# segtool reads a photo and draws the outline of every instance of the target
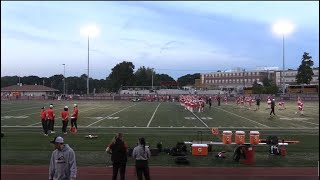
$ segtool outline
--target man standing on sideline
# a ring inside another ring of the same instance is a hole
[[[208,101],[209,105],[209,109],[211,109],[212,103],[212,101],[211,96]]]
[[[55,149],[52,153],[52,154],[49,167],[49,180],[76,180],[77,170],[75,154],[73,150],[68,144],[64,144],[64,139],[59,136],[54,138],[54,140],[50,142],[54,144]]]
[[[42,106],[40,114],[40,118],[41,120],[44,133],[45,136],[48,136],[48,129],[47,114],[44,106],[43,108]]]
[[[259,110],[260,106],[260,102],[261,100],[259,95],[256,99],[256,110]]]
[[[139,145],[133,149],[132,157],[135,159],[136,175],[137,173],[138,180],[143,180],[142,175],[143,174],[144,174],[145,180],[150,180],[150,174],[149,169],[148,160],[151,156],[151,153],[149,148],[144,146],[146,145],[146,143],[144,138],[142,137],[143,138],[139,138]]]
[[[78,113],[78,109],[77,104],[74,104],[73,112],[71,118],[71,127],[75,127],[77,130],[77,123]]]
[[[270,117],[272,113],[275,115],[274,109],[275,107],[275,99],[272,99],[271,104],[271,108]]]
[[[68,106],[65,106],[64,109],[65,110],[61,112],[62,124],[63,125],[62,128],[62,132],[65,134],[67,134],[67,127],[69,119],[69,117]]]
[[[47,110],[48,126],[48,130],[52,131],[51,132],[51,133],[55,133],[54,128],[54,122],[55,114],[53,108],[53,104],[50,104],[49,109]]]
[[[117,180],[118,171],[120,168],[120,176],[121,180],[125,180],[125,173],[126,169],[127,157],[128,145],[124,142],[123,138],[124,138],[122,133],[118,133],[116,137],[115,141],[108,146],[109,148],[107,152],[110,153],[111,153],[111,159],[113,163],[113,173],[112,180]]]
[[[219,106],[220,106],[221,100],[220,93],[217,97],[218,105]]]

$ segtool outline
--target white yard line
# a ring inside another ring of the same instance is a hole
[[[319,124],[306,121],[302,120],[299,120],[299,122],[302,122],[310,124],[319,126]],[[284,116],[282,115],[278,115],[279,117],[288,118],[292,118],[290,117]]]
[[[110,115],[108,115],[108,116],[101,119],[92,123],[85,127],[90,127],[90,126],[99,122],[111,116],[123,111],[136,105],[138,104],[133,104],[135,105],[132,105],[123,109],[116,112]]]
[[[27,126],[31,126],[43,123],[41,122],[37,122],[39,123],[34,123]]]
[[[39,107],[42,107],[40,106],[38,107],[34,107],[30,108],[19,109],[8,111],[2,111],[1,113],[13,112],[18,111],[30,109],[41,109]]]
[[[158,109],[161,103],[159,103],[154,112],[147,125],[148,128],[150,124],[154,117],[154,116]]]
[[[258,124],[265,127],[270,128],[269,126],[265,125],[255,121],[242,116],[236,114],[222,109],[215,107],[213,108],[215,108],[228,113],[236,116],[247,120]]]
[[[209,128],[207,124],[201,120],[198,116],[191,111],[190,111],[200,122],[208,128]]]

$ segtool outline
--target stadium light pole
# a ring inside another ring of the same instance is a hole
[[[289,35],[293,31],[294,27],[294,25],[286,21],[279,21],[273,25],[273,30],[276,34],[281,35],[282,35],[282,47],[283,55],[282,59],[283,63],[282,78],[281,76],[282,82],[282,94],[285,94],[285,73],[284,75],[285,67],[285,35]]]
[[[96,37],[99,33],[100,32],[98,27],[94,25],[88,25],[80,29],[80,33],[85,36],[87,37],[87,49],[88,47],[87,52],[87,94],[89,94],[89,70],[90,54],[89,55],[90,48],[89,50],[90,44],[90,37]]]
[[[66,92],[65,89],[66,91],[65,86],[65,64],[61,64],[64,66],[64,70],[63,81],[64,81],[63,90],[64,96]]]
[[[153,89],[153,78],[154,68],[152,68],[152,91]]]

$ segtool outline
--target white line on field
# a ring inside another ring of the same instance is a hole
[[[303,120],[299,120],[299,122],[302,122],[310,124],[319,126],[319,124],[310,122]],[[280,117],[287,118],[291,118],[286,116],[281,115],[277,115]]]
[[[198,116],[191,111],[192,114],[202,123],[208,128],[209,128],[207,124],[202,121]]]
[[[147,125],[148,128],[150,124],[153,119],[155,114],[157,111],[157,110],[159,107],[161,103],[159,103],[154,112]]]
[[[215,107],[213,108],[215,108],[228,113],[236,116],[247,120],[258,124],[262,126],[270,128],[268,127],[270,126],[265,125],[255,121],[242,116],[236,114],[222,109]]]
[[[90,126],[99,122],[111,116],[123,111],[136,105],[138,104],[133,104],[135,105],[132,105],[123,109],[116,112],[110,115],[108,115],[108,116],[101,119],[92,123],[85,127],[90,127]]]
[[[31,126],[36,125],[41,123],[43,122],[37,122],[39,123],[34,123],[27,126]]]

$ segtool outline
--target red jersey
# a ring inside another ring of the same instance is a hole
[[[73,110],[72,118],[78,118],[78,108],[75,107]]]
[[[46,110],[41,110],[40,115],[41,120],[44,120],[42,121],[46,120],[47,115]]]
[[[68,111],[63,111],[62,110],[61,115],[63,121],[67,121],[69,117],[69,115]]]
[[[48,109],[47,112],[48,120],[54,120],[55,114],[54,115],[54,110],[52,109]]]

